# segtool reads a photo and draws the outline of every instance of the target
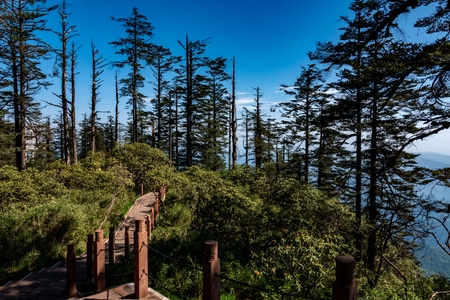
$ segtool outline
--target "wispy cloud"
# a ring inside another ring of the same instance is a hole
[[[255,100],[251,97],[241,97],[243,98],[238,98],[236,101],[237,104],[246,104],[255,102]]]
[[[285,92],[288,91],[292,91],[294,90],[294,86],[282,86],[278,88],[276,92],[277,93]]]

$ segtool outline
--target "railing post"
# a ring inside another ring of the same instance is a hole
[[[109,236],[109,249],[108,247],[109,253],[109,265],[113,265],[115,262],[115,231],[114,227],[110,227]]]
[[[146,217],[147,233],[148,238],[151,239],[152,232],[152,228],[151,215],[147,215]]]
[[[151,228],[153,230],[155,228],[154,223],[155,218],[154,209],[152,206],[150,209]]]
[[[103,236],[103,230],[95,230],[94,255],[94,265],[93,263],[94,270],[94,284],[95,292],[100,292],[104,290],[106,286],[105,277],[105,246]]]
[[[336,259],[336,279],[333,283],[332,300],[357,300],[357,286],[354,280],[354,274],[355,262],[354,258],[346,256],[338,256]]]
[[[164,186],[160,186],[159,191],[159,198],[162,204],[163,201],[164,202],[165,197],[166,193],[166,185],[162,185]]]
[[[147,238],[147,234],[145,228],[145,223],[144,219],[136,219],[136,224],[134,236],[134,280],[135,296],[139,299],[143,298],[148,296],[148,257]]]
[[[125,256],[127,259],[130,255],[130,235],[129,228],[127,225],[125,228]]]
[[[67,247],[67,264],[66,262],[67,270],[67,297],[69,298],[76,297],[77,288],[76,285],[76,260],[74,244],[68,244]]]
[[[218,242],[216,241],[210,240],[205,242],[205,256],[203,262],[203,300],[220,300],[220,260],[218,257]]]
[[[86,280],[88,281],[92,280],[93,265],[93,261],[94,257],[93,256],[93,250],[94,236],[91,232],[91,234],[88,234],[87,238],[88,237],[86,245],[86,265],[87,269]]]
[[[155,197],[155,201],[153,205],[154,213],[154,220],[156,224],[156,220],[158,216],[159,210],[159,197]]]

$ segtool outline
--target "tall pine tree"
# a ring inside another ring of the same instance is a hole
[[[313,159],[312,151],[314,144],[318,143],[317,138],[314,133],[313,120],[318,117],[319,102],[323,97],[321,91],[323,83],[321,72],[314,64],[307,66],[307,68],[303,67],[300,75],[293,86],[281,85],[286,94],[295,97],[288,102],[284,102],[280,104],[283,111],[282,116],[286,117],[285,123],[285,127],[290,133],[291,140],[298,145],[298,148],[303,148],[303,170],[299,172],[306,183],[310,182],[311,174],[310,166]]]
[[[140,14],[138,8],[133,8],[131,16],[127,18],[112,19],[122,24],[126,32],[126,36],[110,43],[119,49],[115,53],[125,57],[123,60],[116,61],[115,65],[120,68],[127,68],[129,73],[126,78],[120,80],[121,86],[121,95],[129,98],[128,104],[131,108],[131,142],[137,142],[141,139],[143,124],[140,123],[143,121],[142,116],[145,112],[145,104],[144,100],[145,96],[139,90],[144,87],[145,79],[143,72],[147,62],[153,54],[154,45],[149,41],[153,35],[153,25],[148,21],[146,16]]]
[[[320,44],[313,57],[326,64],[339,67],[336,73],[337,79],[331,86],[339,91],[336,98],[338,114],[335,123],[341,132],[347,133],[347,146],[354,145],[353,155],[344,158],[352,163],[348,165],[348,171],[336,177],[346,176],[348,185],[340,194],[346,195],[348,201],[354,204],[357,220],[357,228],[361,228],[363,217],[367,222],[369,229],[365,242],[358,229],[355,236],[357,251],[363,256],[366,267],[372,271],[368,277],[370,285],[375,286],[383,269],[383,257],[394,241],[398,251],[406,256],[410,245],[406,234],[419,225],[415,221],[415,217],[420,211],[420,199],[414,187],[423,180],[424,174],[414,161],[414,156],[406,151],[414,139],[421,134],[429,134],[429,129],[420,126],[434,108],[427,101],[426,93],[421,84],[421,71],[417,63],[421,58],[421,46],[396,40],[391,31],[396,26],[393,22],[388,30],[379,31],[380,20],[391,12],[384,1],[354,1],[350,7],[355,13],[354,19],[344,18],[347,24],[341,37],[341,42]]]
[[[16,165],[19,170],[24,170],[27,165],[27,155],[26,142],[27,130],[31,130],[33,125],[40,123],[40,104],[34,97],[40,90],[48,84],[45,80],[47,76],[42,72],[40,64],[42,59],[49,58],[50,48],[39,36],[40,32],[48,31],[45,18],[55,7],[45,7],[45,1],[34,1],[23,0],[19,1],[4,1],[0,3],[3,14],[0,29],[0,50],[2,54],[0,58],[3,69],[3,75],[4,81],[1,98],[5,107],[9,108],[14,118]]]
[[[197,115],[198,121],[197,137],[199,146],[198,150],[199,162],[206,167],[213,170],[223,169],[225,166],[225,157],[227,149],[227,144],[229,117],[229,93],[224,84],[230,79],[226,71],[226,66],[227,62],[225,58],[219,57],[219,58],[207,60],[207,68],[205,72],[206,80],[205,84],[206,91],[206,95],[202,98],[198,100],[199,108]]]

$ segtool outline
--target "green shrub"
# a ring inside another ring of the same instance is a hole
[[[66,191],[65,187],[57,180],[52,172],[40,172],[35,169],[29,169],[20,173],[15,167],[9,166],[0,167],[0,203],[2,207],[10,203],[15,203],[21,205],[30,205],[50,200],[54,197],[61,195]]]
[[[113,156],[121,165],[125,166],[132,175],[132,179],[135,184],[136,189],[139,190],[141,185],[149,184],[149,182],[145,175],[150,170],[158,168],[162,166],[170,166],[170,162],[162,150],[153,148],[146,144],[140,143],[134,143],[132,144],[126,144],[119,147],[114,150]],[[153,184],[150,186],[145,186],[146,190],[151,190],[155,188]]]
[[[85,251],[85,242],[87,234],[97,229],[114,225],[123,220],[124,212],[136,198],[132,189],[133,185],[130,172],[123,166],[101,154],[85,158],[78,165],[68,166],[61,162],[54,162],[48,165],[41,171],[31,168],[21,172],[16,171],[14,167],[4,166],[0,168],[0,254],[2,258],[0,262],[0,279],[3,280],[6,274],[22,269],[31,270],[46,264],[55,259],[60,259],[65,257],[67,243],[75,243],[78,252]]]
[[[151,254],[151,270],[155,270],[157,279],[169,285],[169,289],[184,290],[183,296],[198,299],[201,289],[196,290],[195,267],[200,267],[204,252],[204,241],[211,239],[219,241],[219,256],[221,260],[223,275],[223,292],[239,299],[329,299],[336,255],[352,252],[340,232],[348,232],[353,225],[352,215],[347,208],[334,199],[330,199],[318,191],[303,185],[291,179],[270,179],[261,172],[245,168],[230,172],[212,172],[193,167],[179,175],[178,182],[183,184],[177,196],[177,201],[168,203],[167,212],[161,215],[151,246],[168,256],[180,260],[193,262],[184,266],[179,262],[173,262],[156,254]],[[255,187],[249,187],[245,184],[247,180],[267,188],[266,192],[253,193]],[[190,288],[181,288],[177,278],[187,278]]]
[[[93,227],[92,221],[89,217],[91,212],[89,207],[63,201],[58,201],[55,200],[27,208],[17,207],[13,203],[0,212],[0,253],[2,253],[2,267],[24,267],[31,270],[41,267],[52,260],[64,258],[67,244],[74,243],[80,248],[84,247],[85,239],[89,229]]]

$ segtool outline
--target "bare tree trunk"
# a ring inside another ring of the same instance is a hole
[[[96,64],[96,50],[94,45],[92,42],[91,46],[92,62],[92,76],[91,97],[91,152],[95,154],[96,134],[96,118],[97,112],[96,108],[97,100],[97,85],[96,87],[97,82],[96,77],[97,77]]]
[[[61,59],[61,94],[63,121],[64,143],[63,141],[64,149],[64,158],[67,165],[71,165],[71,159],[69,141],[70,141],[69,120],[69,112],[66,87],[67,81],[67,39],[68,41],[67,33],[68,29],[67,26],[65,8],[65,2],[64,0],[61,14],[60,12],[61,20],[61,40],[62,44]]]
[[[12,64],[13,77],[14,109],[14,117],[15,139],[15,143],[16,165],[18,170],[20,171],[25,169],[25,166],[23,165],[22,152],[23,154],[22,134],[21,123],[22,125],[21,118],[21,105],[20,101],[19,92],[18,68],[16,58],[13,53]]]
[[[175,103],[175,156],[176,154],[175,161],[176,167],[178,170],[179,166],[179,129],[178,125],[179,120],[178,111],[178,86],[176,86]]]
[[[119,120],[118,122],[119,116],[119,88],[118,77],[118,73],[116,70],[115,77],[115,102],[115,130],[114,134],[115,144],[117,144],[119,140]]]
[[[17,73],[19,79],[17,83],[16,90],[17,94],[15,94],[15,119],[16,147],[17,162],[18,170],[22,171],[26,169],[26,122],[25,123],[26,110],[25,87],[26,81],[25,77],[24,54],[23,52],[25,47],[23,41],[20,41],[19,50],[19,58],[18,69],[16,68]],[[21,22],[20,26],[21,26],[20,32],[23,32],[23,25]]]
[[[76,55],[77,49],[76,51],[75,46],[73,42],[72,44],[71,57],[71,116],[72,138],[72,147],[73,163],[76,164],[78,163],[77,148],[77,141],[76,118],[76,109],[75,105],[76,99],[75,78],[76,72],[75,74],[76,59]]]
[[[245,122],[245,165],[248,166],[249,164],[249,127],[249,120],[248,111],[246,111]]]
[[[256,99],[255,121],[254,144],[255,164],[256,168],[261,168],[262,166],[263,154],[263,150],[262,129],[263,131],[262,124],[261,114],[260,101],[261,95],[259,87],[257,87],[256,89],[255,87],[256,93]]]
[[[188,167],[192,166],[193,160],[192,162],[193,151],[192,147],[193,137],[193,119],[192,121],[193,111],[192,81],[193,55],[192,50],[189,41],[188,36],[186,36],[186,42],[185,46],[186,56],[186,125],[187,123],[186,132],[186,166]]]
[[[361,74],[360,66],[361,60],[362,52],[360,48],[358,48],[357,53],[357,64],[356,68],[358,84],[356,92],[356,159],[355,182],[355,204],[356,226],[356,235],[355,239],[356,255],[356,259],[357,261],[361,259],[362,251],[362,238],[361,234],[362,216],[362,127],[362,102],[361,89],[359,85]],[[358,39],[360,39],[360,35],[361,33],[360,28],[358,28]]]
[[[236,87],[235,76],[235,58],[233,55],[232,76],[232,96],[231,115],[232,113],[231,121],[232,151],[232,169],[235,169],[237,165],[237,131],[236,110],[236,98],[235,91]]]

